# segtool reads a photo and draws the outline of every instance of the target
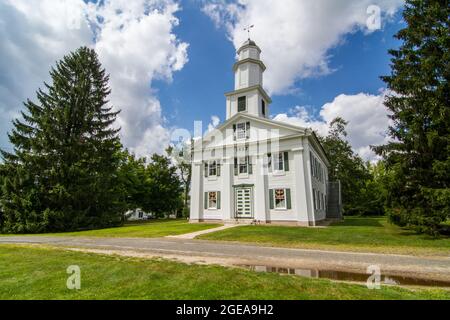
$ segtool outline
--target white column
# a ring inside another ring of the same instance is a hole
[[[303,149],[297,149],[293,151],[294,165],[294,181],[295,189],[293,195],[292,195],[294,199],[293,203],[293,207],[297,215],[297,220],[300,222],[309,222],[308,211],[308,200],[307,202],[308,193],[306,189],[305,179],[304,164],[304,153]]]
[[[190,222],[198,222],[203,219],[204,202],[203,195],[203,181],[202,162],[193,162],[192,165],[191,190],[190,216]]]
[[[234,208],[233,201],[233,193],[232,181],[233,169],[234,163],[232,163],[233,159],[225,159],[225,160],[222,166],[223,183],[222,194],[222,203],[221,203],[223,215],[223,220],[225,221],[233,219],[234,215],[233,212]]]
[[[255,215],[254,214],[255,220],[257,220],[265,223],[267,220],[267,203],[268,195],[267,197],[268,192],[267,187],[267,177],[264,171],[263,162],[264,156],[257,156],[256,159],[256,165],[254,171],[255,178],[254,197],[253,196]]]
[[[313,226],[315,225],[315,216],[313,200],[313,194],[312,181],[311,172],[310,167],[311,169],[310,148],[308,138],[304,137],[303,139],[304,155],[303,163],[305,179],[304,180],[304,185],[305,185],[308,210],[309,223]]]

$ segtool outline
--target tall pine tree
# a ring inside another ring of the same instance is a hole
[[[4,160],[5,174],[0,205],[3,210],[3,232],[30,233],[53,231],[62,231],[109,226],[120,223],[124,207],[117,196],[118,189],[116,185],[118,161],[121,147],[117,129],[111,128],[117,115],[108,105],[107,97],[110,92],[108,85],[108,76],[102,67],[95,52],[91,49],[83,47],[66,56],[50,72],[52,84],[44,84],[46,89],[37,91],[37,102],[28,101],[24,104],[27,112],[22,112],[22,120],[16,119],[13,123],[14,127],[8,138],[15,148],[13,153],[1,151]]]
[[[401,225],[409,225],[422,232],[437,233],[442,222],[449,218],[450,208],[450,91],[449,87],[450,69],[450,34],[449,30],[450,4],[448,0],[407,0],[403,15],[406,26],[395,37],[403,42],[398,50],[389,50],[392,57],[392,74],[382,78],[393,93],[387,97],[385,104],[392,114],[393,124],[389,132],[394,141],[374,149],[383,156],[389,167],[395,171],[396,178],[390,187],[388,201],[388,211],[393,221]]]

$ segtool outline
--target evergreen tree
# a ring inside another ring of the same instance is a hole
[[[450,122],[450,90],[449,86],[450,70],[450,34],[449,30],[450,4],[449,0],[407,0],[403,15],[407,26],[398,32],[396,38],[403,42],[398,50],[389,50],[392,56],[391,75],[382,77],[391,91],[385,102],[392,115],[393,124],[389,132],[394,142],[374,148],[376,152],[384,157],[389,168],[394,171],[395,178],[389,188],[388,212],[392,220],[401,225],[414,226],[418,231],[436,234],[441,223],[449,218],[450,208],[450,136],[449,132]]]
[[[50,72],[52,81],[50,85],[45,83],[45,90],[38,89],[36,103],[29,100],[25,103],[26,112],[22,112],[22,120],[16,119],[13,123],[14,127],[8,138],[14,147],[14,152],[10,153],[1,150],[5,163],[5,175],[1,205],[4,212],[3,231],[19,233],[28,232],[61,231],[109,226],[120,223],[123,210],[116,181],[121,145],[117,135],[118,130],[112,128],[117,114],[107,104],[107,97],[110,92],[108,85],[108,76],[100,64],[96,53],[91,49],[83,47],[66,56]]]

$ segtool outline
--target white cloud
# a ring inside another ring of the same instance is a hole
[[[387,91],[384,91],[378,95],[372,95],[361,93],[354,95],[348,95],[342,94],[338,96],[331,102],[326,104],[321,108],[320,115],[320,119],[312,119],[309,115],[305,108],[299,107],[294,108],[290,114],[279,114],[273,120],[283,121],[304,127],[310,127],[316,130],[320,135],[326,135],[328,131],[328,127],[331,121],[337,117],[341,117],[349,122],[347,127],[348,139],[354,150],[363,158],[367,160],[375,160],[377,158],[370,148],[371,145],[379,145],[390,141],[387,132],[390,121],[387,116],[388,111],[383,102]]]
[[[214,115],[211,117],[211,121],[208,125],[207,132],[212,132],[220,123],[220,118],[218,116]]]
[[[3,116],[0,120],[0,146],[9,150],[6,132],[11,129],[11,120],[19,115],[19,111],[22,107],[22,102],[29,98],[34,98],[37,87],[43,87],[43,81],[50,81],[49,72],[51,66],[64,55],[82,45],[91,43],[92,33],[82,13],[85,3],[81,0],[59,2],[50,0],[0,0],[0,112]]]
[[[180,70],[187,61],[187,44],[179,41],[173,33],[173,29],[178,23],[175,13],[180,9],[177,4],[170,0],[106,0],[97,5],[78,0],[0,0],[0,70],[0,110],[2,114],[0,134],[2,147],[6,145],[6,133],[10,128],[10,121],[22,108],[21,102],[28,98],[35,99],[35,92],[38,87],[43,87],[43,81],[49,81],[48,73],[52,65],[70,51],[80,46],[85,45],[95,48],[103,65],[111,76],[110,81],[112,92],[110,99],[111,103],[122,110],[117,122],[122,128],[121,136],[125,146],[140,155],[163,151],[169,140],[169,134],[162,116],[160,103],[151,87],[152,81],[156,79],[171,82],[173,72]]]
[[[289,111],[289,113],[285,113],[279,114],[274,117],[274,120],[284,122],[301,127],[308,128],[312,128],[322,135],[326,135],[328,131],[327,123],[321,120],[315,119],[312,117],[304,106],[296,106]]]
[[[104,66],[111,75],[110,81],[112,90],[111,101],[122,110],[118,120],[122,129],[121,133],[123,143],[139,155],[147,155],[156,151],[161,152],[169,143],[170,133],[164,128],[164,120],[161,114],[161,106],[151,90],[151,84],[154,79],[161,79],[171,81],[173,72],[181,69],[187,61],[187,44],[178,41],[172,31],[173,27],[177,25],[178,21],[174,14],[179,9],[178,5],[169,1],[156,1],[157,5],[149,1],[139,1],[111,0],[93,10],[95,14],[101,16],[101,21],[95,47]]]
[[[238,3],[222,0],[218,0],[205,3],[203,10],[216,24],[225,26],[228,36],[237,49],[247,38],[247,33],[243,31],[244,27],[249,24],[254,24],[255,28],[251,31],[251,36],[262,49],[262,58],[268,68],[265,75],[265,86],[271,94],[279,94],[288,93],[296,89],[293,84],[297,80],[331,72],[328,62],[329,58],[329,50],[342,42],[345,35],[360,30],[366,33],[373,32],[367,26],[367,21],[370,17],[366,9],[371,5],[378,5],[382,11],[384,19],[392,16],[403,4],[403,0],[351,0],[341,1],[319,0],[285,0],[281,1],[265,0],[238,0]]]

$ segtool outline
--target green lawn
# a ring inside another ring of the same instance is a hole
[[[60,249],[5,245],[0,245],[0,299],[281,299],[446,299],[450,299],[450,292],[438,289],[414,290],[383,286],[381,290],[369,290],[362,285],[338,283],[330,281],[266,273],[258,273],[245,270],[213,266],[190,265],[162,260],[150,260],[67,251]],[[65,270],[71,265],[78,265],[81,270],[81,290],[69,290],[66,286],[68,275]]]
[[[243,226],[203,235],[197,238],[201,239],[235,241],[256,243],[273,246],[335,250],[359,251],[424,255],[450,255],[450,237],[435,239],[426,235],[418,235],[413,232],[390,224],[385,217],[346,217],[344,221],[325,228],[311,228],[276,226]]]
[[[193,232],[204,230],[221,226],[220,224],[191,224],[184,220],[178,219],[180,220],[153,220],[142,222],[128,223],[121,227],[102,229],[85,231],[57,233],[39,234],[46,236],[75,236],[98,237],[144,237],[148,238],[157,237],[161,237],[171,235],[176,235]]]

